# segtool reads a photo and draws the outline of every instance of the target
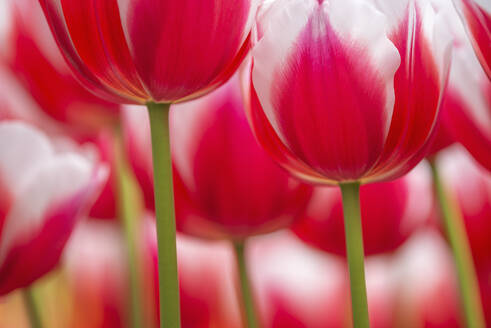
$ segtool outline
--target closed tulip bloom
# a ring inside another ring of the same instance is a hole
[[[329,184],[353,181],[369,182],[394,179],[406,173],[424,157],[428,143],[438,117],[440,104],[447,77],[450,50],[448,36],[441,28],[440,19],[427,2],[414,0],[394,1],[335,0],[317,1],[290,1],[278,0],[264,6],[259,15],[256,40],[252,53],[253,60],[250,115],[253,128],[260,142],[279,163],[296,175],[308,180]]]
[[[107,173],[105,168],[97,166],[84,157],[75,153],[56,153],[50,141],[38,131],[22,123],[14,122],[2,122],[0,128],[0,295],[5,294],[17,288],[25,287],[52,269],[57,263],[65,245],[75,225],[86,207],[94,198]]]
[[[11,15],[10,22],[3,30],[1,62],[16,80],[27,92],[39,109],[64,127],[66,132],[72,135],[83,134],[95,134],[101,127],[118,123],[118,106],[104,101],[93,95],[76,81],[56,45],[40,6],[37,0],[20,0],[18,1],[6,1],[7,7],[2,9]]]
[[[482,169],[468,154],[463,148],[454,146],[443,152],[437,159],[437,163],[440,168],[442,176],[446,181],[446,185],[453,196],[456,199],[463,217],[472,252],[477,269],[491,264],[491,241],[489,237],[491,234],[491,177],[490,173]]]
[[[466,26],[468,35],[471,40],[476,54],[481,64],[489,79],[491,79],[491,2],[484,0],[454,0],[455,5],[458,10],[461,17]]]
[[[374,255],[393,252],[407,240],[416,229],[430,219],[432,213],[433,199],[429,173],[426,167],[419,167],[405,177],[389,182],[365,185],[360,190],[362,217],[363,236],[365,255]],[[314,192],[314,196],[301,220],[294,224],[293,231],[308,244],[330,253],[345,256],[346,252],[341,193],[338,188],[326,187],[317,187]]]
[[[196,97],[210,91],[225,82],[232,74],[250,47],[250,31],[257,5],[255,0],[225,1],[221,0],[193,1],[158,1],[116,0],[97,2],[62,0],[39,0],[57,42],[69,64],[83,84],[99,96],[116,102],[144,104],[151,101],[159,103],[171,103]]]
[[[467,149],[481,165],[491,171],[491,126],[491,80],[487,77],[473,52],[471,43],[466,36],[464,28],[453,6],[446,1],[433,0],[432,3],[441,11],[446,25],[454,37],[452,63],[444,103],[448,128],[456,140],[464,145]],[[470,3],[471,1],[463,1]]]
[[[191,103],[183,104],[176,108],[171,122],[172,144],[174,155],[176,206],[178,227],[184,232],[203,237],[227,237],[240,240],[248,236],[272,231],[289,225],[299,215],[306,205],[311,195],[311,187],[296,180],[273,162],[268,155],[257,143],[249,127],[245,114],[238,75],[222,88],[204,98]]]
[[[296,180],[272,161],[267,154],[257,143],[249,127],[245,114],[238,76],[236,76],[225,85],[211,94],[201,99],[174,107],[171,116],[171,138],[173,152],[174,180],[177,226],[179,230],[197,236],[208,238],[223,238],[242,239],[248,236],[268,232],[289,225],[302,211],[307,204],[311,194],[311,187]],[[134,170],[142,186],[147,186],[145,194],[152,194],[151,176],[152,166],[148,153],[150,149],[150,141],[142,127],[149,126],[145,113],[129,109],[125,114],[129,116],[124,120],[128,133],[127,144],[129,153],[138,148],[140,156],[132,156]]]

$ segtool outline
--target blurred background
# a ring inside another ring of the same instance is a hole
[[[183,328],[243,328],[234,245],[247,239],[245,253],[252,291],[261,327],[288,328],[342,328],[351,326],[349,283],[345,255],[341,195],[338,188],[311,186],[295,180],[274,164],[256,143],[245,116],[240,74],[247,69],[245,64],[233,78],[218,90],[201,99],[173,106],[171,118],[171,127],[178,234],[177,240],[182,322]],[[37,0],[0,0],[0,122],[21,121],[46,135],[57,150],[75,152],[108,169],[108,175],[90,203],[80,214],[57,263],[30,286],[43,326],[51,328],[104,328],[131,327],[136,312],[143,327],[158,327],[157,249],[155,227],[151,155],[148,118],[144,108],[115,105],[99,99],[84,89],[72,75],[57,47]],[[370,321],[373,328],[441,328],[464,327],[452,254],[444,232],[434,194],[430,163],[438,166],[453,203],[460,209],[471,248],[487,324],[491,327],[491,175],[458,141],[448,124],[445,107],[468,106],[458,95],[467,92],[451,74],[447,99],[442,106],[442,120],[428,158],[407,175],[394,181],[362,186],[361,197]],[[0,328],[30,328],[24,297],[20,289],[9,290],[0,283]],[[468,85],[491,113],[491,84],[483,73],[475,79],[480,87]],[[464,61],[468,64],[478,65],[472,53]],[[130,302],[136,290],[139,303]],[[39,252],[34,255],[43,258],[46,254]]]

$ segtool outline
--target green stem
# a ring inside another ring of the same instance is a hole
[[[239,275],[240,285],[240,290],[244,319],[244,327],[253,328],[257,328],[259,326],[256,314],[254,301],[247,272],[247,266],[245,256],[245,246],[243,242],[234,243],[234,247],[236,255],[237,265]]]
[[[43,327],[42,322],[34,296],[31,287],[27,287],[22,290],[25,305],[31,326],[31,328],[41,328]]]
[[[364,263],[364,252],[361,220],[360,207],[360,186],[359,182],[340,184],[342,195],[346,244],[347,258],[349,270],[351,293],[353,324],[353,328],[365,328],[369,327],[369,319],[367,298]]]
[[[143,313],[142,308],[143,304],[142,295],[142,283],[141,264],[139,256],[139,227],[137,223],[139,218],[139,210],[135,205],[137,202],[137,196],[135,192],[136,184],[128,169],[127,160],[125,155],[122,137],[119,130],[116,134],[116,145],[115,149],[116,155],[116,166],[118,185],[118,197],[117,202],[118,204],[119,216],[122,222],[128,258],[129,277],[130,289],[130,311],[131,327],[135,328],[139,328],[143,327]]]
[[[444,228],[451,247],[455,263],[464,316],[467,328],[485,328],[485,323],[479,291],[479,286],[468,238],[460,209],[458,207],[457,202],[453,200],[447,192],[440,177],[438,169],[433,161],[431,164],[433,183],[440,210]]]
[[[154,176],[155,207],[157,227],[158,251],[159,283],[160,311],[160,327],[176,328],[180,327],[179,291],[177,265],[175,219],[171,156],[170,155],[169,116],[170,104],[162,104],[148,103],[147,106],[150,118]]]

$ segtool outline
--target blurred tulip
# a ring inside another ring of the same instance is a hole
[[[406,173],[424,157],[429,140],[438,117],[439,106],[446,83],[450,56],[449,38],[443,30],[438,16],[427,2],[412,0],[397,1],[387,0],[373,1],[355,0],[305,1],[301,0],[291,1],[277,0],[263,7],[259,14],[256,41],[253,50],[251,121],[258,139],[271,155],[283,166],[299,177],[316,182],[329,183],[356,181],[369,182],[394,179]]]
[[[464,21],[470,38],[476,54],[481,64],[489,79],[491,79],[491,3],[486,0],[454,0],[455,5],[459,12],[463,21]]]
[[[311,194],[311,187],[301,183],[292,178],[272,161],[257,143],[249,127],[245,116],[238,77],[236,76],[220,89],[201,99],[174,107],[171,117],[171,129],[174,171],[175,197],[178,230],[200,237],[211,238],[226,238],[241,240],[249,236],[269,232],[287,226],[297,217],[306,206]],[[148,126],[148,120],[143,112],[127,111],[125,120],[129,138],[128,153],[132,153],[136,147],[134,142],[142,142],[148,145],[139,149],[149,149],[149,141],[142,126]],[[131,157],[141,162],[132,162],[135,171],[142,185],[152,188],[151,181],[152,165],[148,154]]]
[[[182,235],[178,235],[177,243],[179,272],[181,314],[181,324],[183,328],[206,328],[210,327],[225,328],[241,328],[240,314],[235,292],[234,278],[234,260],[232,250],[228,243],[220,242],[206,242]],[[149,282],[155,295],[155,303],[158,303],[157,272],[157,245],[155,227],[155,223],[147,219],[145,239],[147,260],[149,265],[146,281]],[[158,304],[156,304],[156,313],[158,313]],[[150,278],[153,273],[153,279]]]
[[[73,306],[70,324],[65,325],[75,328],[124,328],[128,320],[126,312],[126,301],[128,296],[127,281],[127,267],[124,242],[118,226],[111,222],[87,221],[80,225],[75,231],[67,246],[64,256],[64,261],[69,285],[73,291]]]
[[[252,278],[258,298],[263,320],[262,327],[281,328],[296,328],[301,327],[318,328],[339,328],[350,327],[349,286],[346,265],[338,258],[314,251],[301,243],[290,233],[285,231],[254,239],[250,245],[250,259],[252,271]],[[391,263],[387,258],[381,257],[367,260],[367,283],[371,328],[391,328],[395,314],[396,292],[391,274]]]
[[[250,31],[257,5],[255,0],[226,1],[220,0],[210,0],[197,3],[193,1],[128,1],[116,0],[97,3],[82,1],[39,0],[42,6],[51,29],[67,61],[84,85],[99,96],[116,102],[144,104],[148,102],[169,103],[197,97],[212,90],[222,84],[231,76],[250,47]]]
[[[460,311],[458,290],[453,268],[453,262],[448,247],[440,236],[433,229],[414,236],[401,251],[400,255],[394,263],[396,279],[399,283],[398,290],[398,318],[393,327],[410,328],[460,328]]]
[[[320,328],[342,328],[349,319],[349,303],[348,282],[344,263],[338,259],[313,251],[301,243],[291,234],[287,232],[279,232],[274,234],[255,239],[250,245],[251,278],[257,292],[258,304],[263,318],[262,327],[281,328],[295,328],[299,327]]]
[[[1,192],[0,211],[0,295],[5,294],[17,288],[25,287],[49,271],[55,266],[68,239],[83,210],[93,201],[107,173],[105,167],[95,165],[80,155],[73,153],[56,153],[54,147],[48,139],[38,131],[20,122],[1,122],[0,127],[0,188]]]
[[[11,14],[11,23],[1,32],[5,34],[2,50],[1,62],[11,73],[29,94],[41,110],[53,119],[65,125],[65,133],[73,135],[84,133],[94,134],[102,127],[112,124],[116,124],[118,120],[118,106],[103,101],[93,95],[80,85],[72,75],[56,45],[45,19],[41,8],[37,0],[18,0],[14,1],[5,1],[10,5],[4,9]]]
[[[481,165],[491,171],[491,126],[491,80],[486,76],[473,52],[471,44],[465,34],[464,28],[454,8],[448,1],[440,0],[432,0],[432,4],[441,12],[444,21],[454,38],[454,48],[449,81],[444,103],[447,119],[446,123],[452,134],[458,142],[462,143]],[[463,2],[469,3],[474,2],[465,0]]]
[[[365,185],[360,190],[364,247],[365,255],[373,255],[394,251],[409,238],[412,233],[426,221],[430,219],[432,213],[433,199],[431,180],[427,167],[419,166],[406,177],[389,182]],[[305,242],[327,252],[345,256],[346,252],[341,193],[338,188],[326,187],[319,187],[314,190],[314,195],[302,219],[293,225],[293,231]]]
[[[460,147],[455,146],[441,153],[437,159],[437,163],[441,171],[441,175],[452,194],[456,199],[462,214],[471,248],[475,263],[477,267],[484,266],[491,264],[491,174],[478,166],[465,150]]]

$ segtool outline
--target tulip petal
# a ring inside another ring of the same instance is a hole
[[[0,124],[0,174],[4,186],[13,192],[17,194],[22,187],[28,171],[33,164],[44,161],[53,155],[53,149],[48,139],[38,131],[31,128],[23,123],[17,122],[4,122]]]
[[[425,154],[421,149],[425,149],[437,121],[439,109],[447,79],[450,60],[450,44],[449,36],[440,31],[442,24],[428,3],[422,7],[419,2],[408,0],[403,8],[402,15],[398,12],[398,20],[392,23],[390,37],[401,54],[401,65],[395,75],[394,87],[395,91],[395,100],[393,116],[387,140],[385,144],[383,154],[369,175],[381,174],[386,177],[394,178],[400,176],[422,159]],[[395,4],[390,4],[386,15],[392,14]],[[378,1],[385,4],[395,1]],[[401,9],[399,2],[396,9]]]

